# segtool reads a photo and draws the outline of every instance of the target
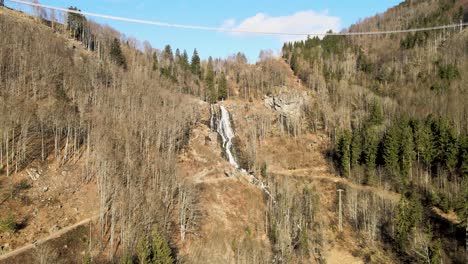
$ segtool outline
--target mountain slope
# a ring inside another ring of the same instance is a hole
[[[15,248],[51,231],[43,219],[70,218],[57,226],[61,228],[99,212],[98,223],[84,227],[15,258],[15,262],[31,262],[34,258],[57,262],[80,263],[84,261],[140,263],[158,258],[183,263],[334,263],[346,261],[352,263],[442,262],[459,264],[465,255],[463,237],[466,215],[467,110],[466,105],[467,31],[458,29],[420,34],[356,37],[327,36],[284,45],[282,60],[264,54],[257,64],[249,64],[241,52],[227,58],[201,61],[196,52],[190,62],[186,52],[168,46],[158,50],[80,16],[70,14],[67,21],[56,21],[45,11],[36,18],[0,7],[0,112],[0,179],[3,198],[0,213],[0,242]],[[457,22],[467,1],[407,1],[385,13],[353,25],[349,31],[407,28]],[[220,104],[229,111],[229,120],[234,133],[232,152],[241,169],[237,170],[228,163],[222,141],[210,119]],[[64,246],[61,241],[78,254],[63,254]],[[33,209],[44,203],[38,214]],[[337,192],[344,189],[340,202]],[[343,222],[341,231],[339,221],[340,211]]]
[[[359,183],[392,190],[403,194],[400,204],[395,210],[396,229],[394,234],[389,234],[396,242],[399,255],[413,257],[413,261],[429,258],[425,252],[433,252],[435,261],[462,261],[464,241],[461,234],[466,224],[468,179],[466,167],[468,163],[467,126],[468,109],[466,103],[468,96],[466,89],[468,64],[467,56],[468,30],[458,27],[451,29],[390,35],[353,37],[327,36],[323,39],[311,38],[305,41],[284,44],[283,56],[306,86],[316,92],[318,105],[312,109],[321,113],[320,118],[313,121],[322,124],[331,136],[334,145],[330,150],[335,167],[342,176]],[[467,1],[406,1],[382,14],[364,20],[350,27],[349,32],[416,28],[460,23],[466,17]],[[434,206],[452,215],[458,214],[459,220],[448,223],[432,216]],[[453,228],[448,233],[438,228],[447,224]],[[406,215],[407,208],[413,208],[412,214]],[[440,257],[442,247],[447,255]]]
[[[163,237],[168,236],[177,224],[177,195],[186,186],[175,176],[176,153],[184,146],[191,123],[196,119],[197,110],[193,99],[172,92],[174,85],[166,78],[154,74],[152,52],[145,54],[128,44],[121,44],[120,36],[109,29],[92,24],[94,37],[93,43],[83,43],[82,39],[57,23],[54,27],[46,21],[26,16],[15,11],[0,8],[1,47],[0,54],[0,83],[1,133],[0,164],[2,175],[2,191],[9,192],[8,186],[16,190],[6,199],[0,217],[10,235],[2,240],[31,242],[35,237],[43,234],[43,230],[27,238],[22,230],[28,230],[37,220],[20,221],[23,219],[35,219],[34,213],[25,209],[27,204],[20,210],[16,211],[13,205],[17,199],[33,199],[36,191],[55,207],[61,204],[58,215],[52,214],[52,207],[40,208],[40,215],[51,213],[52,218],[69,217],[67,223],[60,223],[60,227],[73,223],[67,208],[74,206],[74,195],[69,193],[77,191],[77,200],[85,202],[84,206],[73,209],[79,211],[91,206],[90,215],[100,214],[101,239],[108,240],[112,254],[135,249],[135,242],[154,225],[159,225]],[[34,168],[45,171],[37,181],[27,179],[27,172]],[[172,192],[171,198],[167,201],[161,190]],[[52,163],[58,167],[58,174],[52,174]],[[37,227],[44,229],[46,224],[39,222]],[[57,184],[46,186],[49,179]],[[66,197],[56,196],[56,190]],[[71,172],[59,174],[66,168]],[[8,246],[21,246],[18,242]]]

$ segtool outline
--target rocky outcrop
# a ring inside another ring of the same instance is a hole
[[[263,100],[265,106],[277,112],[278,114],[278,121],[282,130],[283,131],[292,135],[297,135],[301,133],[302,127],[302,119],[305,105],[309,97],[307,92],[290,91],[285,91],[285,92],[270,96],[265,96]]]
[[[297,117],[301,115],[302,108],[305,103],[308,96],[306,92],[291,92],[287,93],[280,93],[279,95],[265,96],[263,100],[265,106],[274,110],[287,117]]]
[[[26,171],[28,175],[31,180],[35,181],[39,179],[41,175],[41,171],[39,169],[35,169],[34,168],[30,169],[26,170]]]

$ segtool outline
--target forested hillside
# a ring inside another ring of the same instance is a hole
[[[124,39],[113,30],[86,22],[86,32],[93,32],[91,36],[84,33],[84,17],[78,22],[71,18],[67,27],[57,24],[36,25],[36,21],[7,10],[0,10],[0,66],[0,93],[1,121],[0,168],[4,178],[25,168],[34,160],[46,162],[52,159],[57,160],[63,165],[74,164],[78,159],[82,164],[82,181],[97,181],[100,198],[100,215],[103,235],[108,237],[111,249],[119,247],[125,251],[132,250],[140,237],[158,226],[156,234],[167,238],[175,225],[179,225],[177,214],[186,214],[184,207],[177,203],[179,195],[185,195],[191,187],[175,176],[175,163],[177,154],[186,142],[191,125],[197,119],[196,102],[178,93],[172,81],[155,73],[152,49],[144,53],[132,47],[131,40]],[[66,38],[67,34],[79,41],[83,41],[84,45]],[[6,218],[11,212],[5,211],[0,214]],[[61,181],[70,180],[65,177]]]
[[[53,190],[40,184],[48,177],[76,188],[57,190],[70,197],[79,189],[90,194],[78,198],[91,205],[97,204],[86,217],[99,219],[79,236],[64,238],[66,244],[51,249],[62,252],[56,256],[39,247],[13,261],[24,263],[29,261],[81,263],[348,263],[464,263],[468,206],[468,29],[460,27],[412,33],[360,36],[327,35],[284,44],[281,58],[275,58],[271,51],[262,51],[256,63],[250,65],[242,52],[225,58],[213,58],[167,45],[160,50],[72,12],[80,9],[72,6],[65,14],[35,7],[32,16],[0,6],[0,243],[0,258],[12,246],[20,246],[22,242],[35,243],[46,227],[36,207],[47,214],[68,205],[53,196]],[[384,13],[356,23],[344,31],[353,32],[419,28],[467,22],[468,0],[408,0]],[[71,248],[76,239],[81,247]],[[67,172],[53,172],[57,166]],[[71,217],[53,213],[54,217]],[[227,146],[225,134],[231,137]],[[70,245],[68,255],[62,253]],[[77,212],[82,208],[69,208]]]
[[[430,208],[434,205],[446,212],[454,210],[466,225],[468,203],[468,147],[467,143],[468,123],[468,94],[466,89],[468,66],[468,33],[459,27],[443,30],[373,36],[327,36],[322,39],[312,37],[300,42],[286,43],[283,48],[283,57],[306,85],[319,96],[317,110],[322,113],[318,120],[335,141],[332,156],[336,166],[342,176],[359,183],[393,190],[405,195],[397,212],[397,234],[395,238],[401,251],[409,252],[408,245],[414,235],[413,226],[432,232],[424,214],[407,215],[406,206]],[[467,18],[468,2],[464,1],[441,0],[437,1],[406,1],[384,13],[364,20],[350,27],[347,32],[374,31],[429,27],[439,25],[457,24]]]
[[[287,83],[286,77],[290,70],[270,56],[265,55],[260,65],[249,65],[244,55],[239,53],[225,60],[215,59],[201,60],[196,49],[190,58],[186,51],[174,50],[168,45],[161,50],[153,49],[151,45],[123,36],[111,28],[97,24],[78,14],[63,14],[35,7],[33,17],[8,9],[0,9],[0,83],[1,117],[0,172],[6,177],[4,191],[7,196],[6,210],[1,213],[2,232],[16,232],[25,227],[20,214],[15,214],[9,203],[26,196],[17,192],[29,189],[35,184],[26,178],[15,184],[17,174],[32,166],[44,166],[57,161],[60,166],[75,167],[82,182],[96,182],[99,195],[99,219],[101,234],[107,243],[91,250],[111,253],[111,257],[131,258],[137,254],[149,254],[145,258],[156,258],[156,243],[165,250],[163,258],[173,259],[173,254],[166,244],[168,240],[174,248],[176,241],[183,241],[188,233],[193,231],[198,219],[196,202],[198,198],[197,190],[192,183],[176,173],[177,156],[188,142],[191,128],[199,121],[200,104],[197,98],[212,103],[234,96],[252,100]],[[59,181],[71,181],[65,177]],[[78,10],[75,6],[69,10]]]

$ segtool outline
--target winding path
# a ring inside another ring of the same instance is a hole
[[[323,180],[330,181],[336,183],[341,183],[346,185],[354,189],[372,192],[379,196],[383,198],[388,199],[394,202],[398,202],[401,196],[400,194],[377,187],[365,185],[357,184],[345,178],[335,176],[324,173],[324,170],[319,170],[312,168],[300,168],[302,169],[290,170],[272,171],[273,174],[282,175],[292,177],[303,177],[312,180]]]
[[[0,256],[0,263],[7,263],[3,261],[5,261],[8,259],[16,256],[33,249],[40,245],[41,245],[51,240],[59,238],[63,235],[77,228],[85,225],[93,221],[98,219],[99,215],[95,215],[95,216],[85,219],[71,226],[66,227],[54,233],[53,233],[46,237],[38,240],[30,244],[23,246],[5,254],[1,255]]]

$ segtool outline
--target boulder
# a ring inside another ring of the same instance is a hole
[[[0,247],[0,255],[10,251],[10,247],[11,248],[9,243],[7,243],[1,246]]]
[[[40,171],[37,169],[29,169],[31,170],[26,170],[27,173],[31,180],[35,181],[39,179],[41,175]]]
[[[49,233],[53,233],[57,232],[62,228],[58,225],[56,224],[50,228]]]

